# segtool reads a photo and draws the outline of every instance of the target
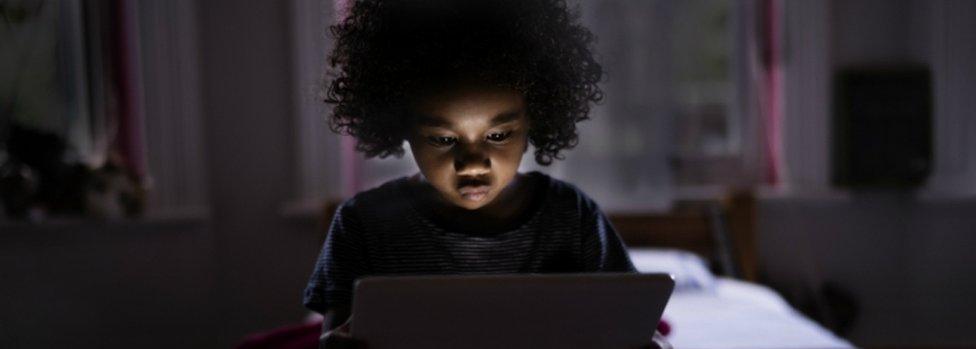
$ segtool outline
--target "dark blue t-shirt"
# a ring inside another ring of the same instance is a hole
[[[334,217],[321,253],[304,294],[304,303],[307,308],[324,314],[332,308],[350,309],[354,279],[374,275],[412,275],[604,272],[635,272],[624,246],[611,224],[593,201],[573,185],[536,172],[526,174],[538,183],[529,210],[507,230],[491,234],[475,234],[450,229],[440,223],[427,207],[418,202],[409,187],[409,177],[402,177],[357,195],[340,206]]]

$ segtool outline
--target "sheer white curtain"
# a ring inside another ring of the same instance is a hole
[[[674,197],[690,195],[719,195],[728,187],[746,187],[769,181],[767,173],[778,165],[771,151],[779,142],[775,131],[767,125],[772,90],[767,86],[772,68],[762,55],[769,44],[763,24],[763,0],[732,0],[719,6],[706,0],[568,0],[580,8],[583,22],[598,36],[597,53],[608,74],[604,85],[606,101],[592,110],[592,119],[579,124],[581,138],[578,148],[565,152],[566,159],[545,168],[534,163],[531,150],[523,160],[521,171],[539,170],[576,184],[593,197],[608,211],[666,210]],[[295,80],[300,84],[296,98],[296,147],[300,153],[296,173],[299,177],[295,204],[303,207],[326,200],[350,196],[394,178],[418,171],[408,150],[404,158],[367,160],[353,150],[354,140],[328,133],[325,117],[328,113],[318,93],[324,72],[324,56],[331,46],[326,27],[340,17],[350,0],[293,0],[295,5]],[[678,143],[700,141],[680,132],[687,122],[682,114],[688,108],[687,93],[680,85],[689,83],[680,73],[681,69],[705,69],[694,65],[703,60],[697,48],[688,46],[703,38],[707,40],[723,40],[711,32],[702,32],[702,18],[689,9],[723,9],[728,31],[727,64],[714,69],[728,69],[726,84],[730,90],[725,93],[725,139],[727,152],[717,160],[692,154],[704,160],[697,169],[710,173],[704,180],[706,187],[697,189],[679,183],[689,182],[677,164]]]
[[[671,123],[674,110],[672,94],[672,61],[671,8],[673,0],[603,0],[593,1],[580,1],[583,21],[598,37],[596,49],[608,75],[603,86],[607,99],[593,110],[592,119],[580,125],[581,133],[580,147],[568,154],[566,162],[559,164],[562,177],[576,184],[593,197],[606,211],[659,210],[668,208],[672,198],[671,173],[667,160],[673,143]]]

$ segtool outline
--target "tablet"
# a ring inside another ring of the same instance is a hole
[[[373,349],[406,348],[637,348],[649,344],[661,315],[674,287],[674,282],[668,274],[591,274],[532,274],[473,276],[371,277],[359,280],[356,284],[352,311],[351,335]]]

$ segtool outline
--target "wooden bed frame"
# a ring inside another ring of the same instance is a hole
[[[616,214],[608,212],[608,217],[620,236],[629,247],[678,248],[696,253],[708,260],[713,270],[718,274],[757,282],[758,265],[755,234],[755,199],[750,193],[742,192],[733,194],[719,200],[688,200],[676,202],[670,212]],[[323,230],[327,229],[340,201],[329,201],[323,208],[321,225]]]
[[[749,192],[733,194],[718,200],[688,200],[676,202],[670,212],[639,214],[618,214],[608,213],[611,222],[625,243],[630,247],[677,248],[693,252],[707,259],[717,274],[753,281],[757,281],[758,265],[755,232],[755,199]]]

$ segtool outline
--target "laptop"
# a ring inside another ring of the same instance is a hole
[[[359,280],[356,284],[352,312],[351,335],[372,349],[405,348],[637,348],[650,344],[655,329],[674,287],[674,280],[667,274],[518,274],[514,275],[467,276],[372,277]]]

